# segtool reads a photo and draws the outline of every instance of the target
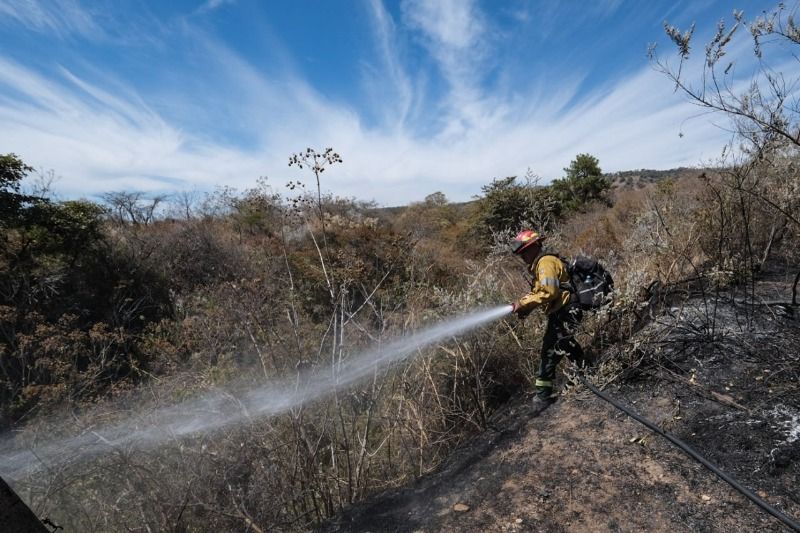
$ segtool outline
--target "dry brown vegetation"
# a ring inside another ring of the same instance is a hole
[[[69,313],[70,302],[46,316],[36,309],[54,309],[62,300],[30,293],[18,297],[34,307],[4,306],[4,360],[7,378],[6,424],[21,430],[14,446],[34,446],[62,434],[81,434],[236,380],[239,386],[254,386],[301,375],[303,367],[321,368],[346,359],[365,347],[455,313],[508,300],[513,292],[497,290],[503,283],[479,256],[465,257],[456,244],[470,231],[470,219],[454,215],[454,207],[441,197],[411,207],[394,222],[381,221],[371,206],[344,199],[303,194],[284,199],[265,186],[240,193],[219,190],[183,220],[115,217],[101,223],[102,254],[124,257],[124,269],[107,293],[84,278],[82,291],[71,296],[112,300],[103,316]],[[69,458],[42,457],[43,468],[14,484],[40,515],[82,531],[136,528],[194,530],[279,527],[302,528],[375,491],[429,471],[466,435],[481,430],[490,411],[526,382],[505,325],[496,325],[491,334],[468,337],[424,353],[409,364],[377,375],[357,389],[336,390],[333,397],[280,416],[142,451],[135,444],[75,465]],[[29,259],[76,277],[96,275],[92,271],[72,272],[64,264],[48,265],[42,252]],[[8,248],[5,275],[13,283],[15,249]],[[36,230],[22,226],[9,230],[10,237]],[[74,417],[72,429],[57,422],[65,416]],[[65,286],[57,284],[51,294],[61,294]],[[140,284],[131,273],[147,276]]]
[[[566,208],[554,189],[508,178],[488,184],[481,200],[453,205],[440,192],[406,208],[387,211],[362,202],[305,190],[293,183],[283,195],[264,182],[249,191],[219,190],[200,201],[185,194],[175,202],[173,218],[154,216],[162,200],[121,193],[106,196],[110,213],[85,202],[58,203],[20,195],[6,168],[25,169],[4,155],[2,253],[0,257],[0,405],[4,427],[14,432],[4,449],[33,448],[64,435],[82,435],[236,381],[240,387],[255,387],[283,379],[302,380],[304,370],[335,366],[366,348],[454,314],[509,301],[525,290],[520,265],[507,255],[505,245],[511,233],[530,224],[549,230],[550,244],[564,255],[588,254],[601,260],[616,277],[615,302],[584,321],[581,342],[602,357],[593,377],[600,385],[615,382],[657,355],[658,329],[645,329],[662,311],[694,297],[703,302],[700,325],[690,332],[693,344],[708,346],[721,339],[717,302],[727,298],[744,307],[735,318],[742,338],[759,313],[771,312],[755,291],[756,280],[767,274],[789,279],[800,265],[800,158],[797,141],[774,132],[797,122],[776,122],[741,134],[753,144],[712,172],[682,173],[634,188],[619,187],[600,200]],[[409,361],[381,370],[355,387],[337,389],[326,399],[296,407],[274,418],[248,417],[245,424],[175,439],[159,447],[139,447],[134,441],[94,457],[41,457],[38,470],[11,481],[36,513],[75,531],[147,531],[304,530],[377,491],[403,484],[436,468],[453,448],[487,427],[490,416],[512,396],[531,387],[543,318],[534,315],[525,323],[504,319],[473,333],[426,348]],[[306,150],[291,160],[308,166],[320,183],[321,170],[341,161],[337,153]],[[784,376],[796,381],[797,365]],[[593,174],[593,188],[604,182]]]
[[[520,266],[502,252],[502,242],[475,242],[482,204],[452,205],[438,194],[387,218],[370,206],[333,197],[321,198],[324,228],[314,196],[285,200],[264,185],[240,194],[225,190],[207,198],[195,216],[140,224],[110,220],[103,223],[103,245],[125,260],[126,272],[146,272],[153,284],[119,281],[109,323],[65,312],[51,319],[5,307],[4,324],[14,324],[14,350],[3,356],[27,369],[26,383],[7,406],[19,429],[16,446],[32,445],[58,434],[86,433],[140,411],[170,404],[234,380],[254,386],[338,362],[383,339],[396,337],[438,318],[510,300],[524,290]],[[329,398],[277,416],[143,450],[132,444],[84,462],[44,461],[47,467],[14,483],[39,514],[84,531],[131,529],[166,530],[303,529],[378,491],[431,471],[464,439],[485,429],[491,414],[515,393],[528,389],[534,373],[542,318],[533,316],[525,323],[503,320],[476,333],[426,349],[409,362],[378,373],[357,387],[338,390]],[[560,219],[550,240],[566,255],[585,253],[600,258],[616,274],[617,292],[614,305],[587,319],[581,339],[598,353],[614,343],[616,354],[596,371],[595,380],[610,383],[645,357],[640,340],[628,342],[658,304],[689,293],[749,295],[747,285],[768,264],[797,265],[797,226],[781,212],[797,209],[795,158],[783,149],[771,158],[709,174],[665,180],[638,190],[617,190],[611,206],[593,205]],[[73,428],[65,428],[43,413],[74,417]],[[162,314],[144,315],[160,294]],[[758,200],[767,193],[780,210]],[[106,397],[93,408],[86,401]]]

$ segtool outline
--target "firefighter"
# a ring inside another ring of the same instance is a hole
[[[565,264],[558,256],[544,251],[543,246],[544,236],[530,230],[525,230],[517,234],[512,243],[512,252],[523,260],[533,277],[531,292],[511,304],[513,311],[519,318],[523,318],[539,306],[547,316],[547,324],[542,343],[540,364],[535,384],[537,392],[534,402],[535,407],[544,408],[555,400],[553,393],[553,382],[557,366],[564,354],[572,361],[580,366],[584,365],[585,358],[583,350],[575,338],[575,331],[582,317],[582,311],[571,289],[571,280]]]

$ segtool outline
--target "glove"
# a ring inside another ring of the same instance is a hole
[[[511,302],[512,309],[512,313],[516,314],[520,320],[526,318],[530,314],[531,310],[523,310],[521,306],[520,306],[518,302]]]

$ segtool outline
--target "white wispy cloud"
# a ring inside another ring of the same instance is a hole
[[[467,51],[472,49],[479,44],[485,31],[485,23],[475,2],[471,0],[406,0],[403,4],[403,11],[410,23],[419,27],[427,36],[435,47],[443,48],[444,53],[450,53],[454,50]]]
[[[74,0],[0,0],[0,19],[4,18],[8,21],[21,24],[26,27],[37,32],[53,34],[59,37],[78,35],[93,38],[101,37],[104,33],[101,27],[97,24],[93,15]]]
[[[446,105],[445,127],[441,134],[446,137],[457,137],[467,130],[493,119],[497,107],[487,100],[481,89],[485,70],[484,66],[491,50],[487,19],[473,0],[405,0],[402,4],[402,11],[407,25],[418,32],[429,53],[437,62],[440,70],[449,87],[448,97],[444,101]]]
[[[391,127],[401,129],[405,128],[406,122],[414,111],[413,107],[419,103],[415,101],[415,91],[414,84],[404,67],[400,55],[402,46],[396,34],[396,24],[380,0],[369,0],[368,6],[373,19],[373,30],[378,48],[380,52],[379,56],[382,62],[382,68],[374,68],[365,64],[365,81],[369,86],[367,92],[374,97],[373,106],[382,110],[383,121]]]
[[[259,166],[246,154],[218,146],[210,146],[185,135],[179,128],[169,124],[139,101],[114,96],[61,68],[55,77],[46,78],[25,67],[8,60],[0,59],[0,84],[7,94],[0,100],[0,145],[19,154],[32,164],[55,169],[64,179],[56,185],[70,195],[98,193],[104,191],[122,189],[152,190],[165,188],[164,179],[183,181],[209,187],[229,173],[224,167],[226,161],[236,160],[234,167],[238,170],[250,169],[251,175],[258,175]]]
[[[697,164],[717,156],[728,135],[705,120],[685,121],[698,111],[673,92],[667,80],[647,66],[587,94],[576,93],[577,81],[551,80],[536,87],[496,90],[471,81],[462,69],[485,72],[492,31],[475,5],[461,1],[451,6],[457,13],[453,21],[434,4],[406,3],[402,21],[394,20],[379,0],[372,0],[369,5],[379,52],[374,74],[376,100],[382,92],[391,111],[383,122],[367,126],[358,107],[326,97],[294,71],[264,72],[228,46],[198,30],[180,35],[203,57],[202,73],[186,73],[203,91],[176,90],[152,96],[142,94],[110,75],[94,76],[60,67],[40,71],[0,55],[0,147],[19,154],[31,165],[54,169],[63,179],[55,185],[66,196],[92,195],[113,190],[212,189],[216,184],[247,188],[260,176],[269,176],[277,187],[304,174],[286,165],[288,155],[304,148],[334,146],[345,161],[325,174],[324,187],[336,193],[394,205],[423,198],[439,189],[455,200],[467,199],[495,177],[523,174],[528,167],[548,179],[556,177],[577,153],[590,152],[599,158],[603,169],[662,168]],[[442,95],[428,94],[417,73],[409,71],[402,58],[400,39],[404,30],[422,37],[449,87]],[[237,139],[247,139],[246,143],[216,135],[196,125],[224,121],[235,129]],[[166,113],[184,106],[209,116],[191,120],[190,113]],[[425,114],[436,129],[413,127]]]
[[[196,13],[200,14],[209,12],[217,9],[225,5],[230,4],[234,4],[237,0],[206,0],[197,8]]]
[[[231,61],[230,51],[217,50],[232,84],[242,87],[242,113],[249,111],[256,117],[248,127],[258,145],[249,150],[208,141],[169,122],[138,101],[109,94],[65,70],[56,77],[44,77],[8,60],[0,60],[0,83],[9,89],[0,100],[0,145],[20,154],[28,163],[54,169],[64,178],[56,185],[68,195],[93,194],[119,189],[158,190],[173,188],[211,188],[216,185],[251,186],[257,176],[269,175],[277,185],[295,176],[284,165],[289,154],[309,146],[335,146],[346,162],[326,175],[327,187],[339,194],[394,204],[416,200],[437,189],[456,199],[467,199],[493,178],[522,173],[529,167],[546,177],[555,177],[579,151],[596,154],[606,169],[691,165],[719,154],[721,132],[704,121],[686,131],[683,139],[676,138],[682,121],[696,111],[672,94],[662,77],[648,69],[616,85],[605,94],[589,97],[584,103],[561,114],[549,112],[545,101],[537,111],[517,107],[455,137],[419,138],[409,131],[365,129],[354,111],[325,100],[303,81],[272,84],[244,61]]]

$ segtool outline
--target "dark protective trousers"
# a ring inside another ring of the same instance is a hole
[[[580,366],[585,365],[585,356],[582,348],[575,339],[575,333],[582,316],[582,311],[577,304],[570,303],[549,316],[542,344],[541,357],[538,375],[536,382],[537,394],[543,397],[548,397],[552,394],[556,368],[564,355]]]

